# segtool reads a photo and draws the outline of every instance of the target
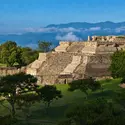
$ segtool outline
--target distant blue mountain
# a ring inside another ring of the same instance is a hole
[[[52,42],[54,46],[57,46],[60,40],[77,41],[82,40],[86,40],[88,35],[90,36],[95,35],[125,35],[125,22],[116,23],[108,21],[106,22],[93,23],[81,22],[75,22],[64,24],[51,24],[43,28],[39,28],[38,30],[34,30],[34,32],[28,31],[19,35],[20,34],[12,34],[0,35],[0,41],[1,43],[6,41],[9,40],[15,41],[20,45],[25,46],[36,47],[38,39],[39,40],[43,40]]]
[[[76,28],[86,28],[84,29],[88,28],[86,29],[93,27],[95,27],[108,28],[115,29],[116,28],[125,26],[125,22],[116,23],[108,21],[104,22],[94,23],[80,22],[74,22],[65,24],[61,24],[55,25],[57,24],[51,24],[46,27],[50,27],[63,28],[71,27]]]

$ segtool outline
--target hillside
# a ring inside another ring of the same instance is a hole
[[[59,41],[61,40],[72,41],[77,41],[86,40],[88,35],[99,35],[103,36],[110,35],[124,35],[125,33],[125,22],[116,23],[108,21],[106,22],[93,23],[81,22],[75,22],[64,24],[51,24],[45,27],[40,28],[36,29],[32,28],[33,29],[28,29],[24,32],[19,34],[8,34],[0,35],[0,42],[5,42],[3,41],[11,40],[15,41],[19,44],[23,46],[28,46],[33,47],[35,48],[38,40],[43,40],[50,41],[55,45],[53,46],[57,46]]]

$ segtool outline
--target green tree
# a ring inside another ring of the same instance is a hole
[[[111,60],[111,64],[109,69],[111,72],[112,77],[115,78],[121,77],[125,77],[125,67],[124,69],[125,61],[125,51],[121,50],[116,52],[112,55]]]
[[[38,58],[38,51],[34,50],[30,49],[32,48],[27,47],[23,47],[22,50],[21,59],[22,63],[21,61],[22,65],[27,65],[31,63]]]
[[[38,58],[38,51],[36,50],[34,50],[28,47],[21,47],[16,44],[17,43],[12,41],[8,41],[0,45],[0,63],[6,64],[6,65],[10,67],[15,66],[15,64],[18,66],[23,66],[27,65],[31,63]]]
[[[61,91],[57,90],[57,88],[55,86],[51,85],[45,85],[45,86],[39,89],[38,92],[39,95],[41,99],[45,104],[46,105],[46,109],[47,109],[51,106],[50,105],[54,99],[59,100],[57,99],[62,98],[62,96]]]
[[[59,125],[124,125],[125,121],[124,114],[125,116],[125,112],[121,109],[118,107],[117,107],[112,103],[106,102],[108,101],[102,98],[98,98],[100,99],[96,99],[96,100],[85,103],[81,106],[77,106],[67,111],[66,116],[66,120],[60,122]]]
[[[41,52],[48,52],[52,49],[51,46],[52,48],[52,43],[50,42],[42,41],[38,41],[38,50]]]
[[[122,90],[121,91],[116,93],[116,95],[114,99],[115,102],[116,100],[116,103],[120,104],[125,111],[125,90],[124,89]]]
[[[24,115],[26,124],[28,125],[30,123],[29,118],[31,116],[31,112],[30,109],[33,104],[40,101],[40,99],[37,93],[27,93],[29,94],[24,94],[17,97],[16,103],[18,107],[18,109],[22,111]]]
[[[1,43],[0,50],[1,48],[0,53],[1,62],[4,64],[7,64],[7,66],[12,66],[17,62],[18,62],[20,58],[19,59],[19,55],[21,55],[20,47],[19,49],[16,43],[17,42],[9,41],[8,41],[6,42],[2,44]]]
[[[90,77],[90,78],[78,80],[73,81],[70,83],[69,84],[69,89],[67,90],[71,91],[78,90],[78,89],[85,93],[87,95],[88,95],[88,91],[91,90],[91,91],[95,91],[99,89],[101,89],[101,83],[100,85],[99,81],[95,81],[94,79]]]
[[[17,97],[23,94],[30,93],[28,92],[35,91],[37,89],[37,85],[36,84],[37,80],[34,76],[23,74],[25,73],[20,73],[18,74],[13,75],[9,75],[2,77],[1,76],[0,83],[0,94],[4,99],[6,101],[10,104],[11,108],[9,111],[10,111],[13,118],[15,117],[16,110],[15,109],[15,105],[18,98]]]

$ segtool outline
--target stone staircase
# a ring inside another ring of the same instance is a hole
[[[79,66],[75,69],[74,74],[75,74],[75,78],[73,79],[81,79],[79,78],[83,79],[85,77],[86,67],[89,60],[87,59],[89,59],[87,55],[82,55],[82,58]]]
[[[56,81],[57,83],[56,79],[58,79],[58,75],[64,70],[66,66],[72,62],[72,54],[66,53],[59,52],[61,53],[56,52],[54,53],[50,53],[52,54],[48,57],[47,58],[45,63],[43,63],[42,67],[37,71],[39,71],[38,74],[40,76],[42,76],[42,83],[45,84],[55,84]]]
[[[45,63],[46,59],[46,54],[44,53],[40,53],[39,56],[38,60],[36,60],[31,64],[27,67],[26,72],[28,74],[35,75],[36,77],[38,69],[40,68],[44,61]]]
[[[81,56],[73,56],[72,62],[69,64],[67,66],[64,70],[64,71],[59,74],[62,75],[65,74],[63,75],[68,74],[72,74],[77,67],[80,63],[81,59]]]

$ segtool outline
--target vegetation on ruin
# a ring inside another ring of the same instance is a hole
[[[109,69],[110,69],[112,77],[115,78],[120,78],[118,77],[124,78],[125,76],[125,70],[124,66],[125,64],[125,51],[121,50],[116,52],[112,55],[111,60],[111,65]]]

